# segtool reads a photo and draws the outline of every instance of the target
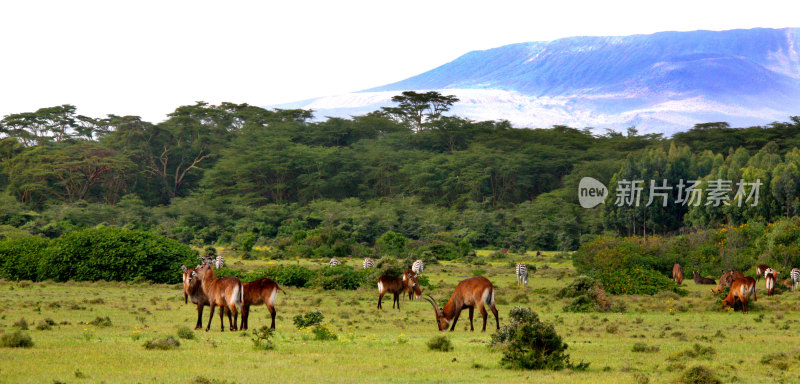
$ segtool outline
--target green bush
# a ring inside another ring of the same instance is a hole
[[[598,273],[596,276],[603,284],[604,289],[609,293],[614,294],[640,294],[653,295],[662,291],[672,291],[682,295],[687,293],[685,290],[679,287],[671,280],[664,275],[654,270],[637,267],[630,267],[617,270]]]
[[[273,330],[267,326],[263,326],[255,331],[252,339],[251,339],[254,345],[254,349],[259,350],[271,350],[275,348],[275,346],[272,340]]]
[[[28,348],[33,347],[34,344],[31,338],[28,334],[18,330],[13,332],[7,333],[0,335],[0,347],[13,348]]]
[[[581,363],[577,365],[570,364],[569,355],[565,353],[568,346],[556,332],[553,325],[541,322],[536,314],[528,308],[515,307],[509,313],[510,323],[504,326],[492,336],[490,346],[503,349],[503,357],[500,364],[506,367],[514,369],[542,369],[559,370],[565,368],[582,370],[588,367],[588,363]]]
[[[575,299],[562,309],[566,312],[579,312],[602,311],[608,311],[611,307],[611,300],[607,297],[602,285],[596,280],[586,276],[580,276],[571,282],[568,286],[563,288],[557,293],[557,297],[562,298],[573,298]]]
[[[19,238],[0,240],[0,277],[15,280],[38,280],[38,266],[43,253],[49,244],[49,240],[38,237],[23,237]]]
[[[131,230],[113,227],[99,227],[72,232],[50,242],[39,264],[38,280],[50,279],[61,281],[71,280],[88,281],[104,280],[109,281],[132,281],[136,279],[143,279],[158,283],[176,283],[180,281],[179,269],[182,264],[189,265],[196,261],[196,252],[189,247],[174,240],[145,231]]]
[[[350,290],[354,290],[367,283],[367,276],[371,275],[371,270],[356,270],[351,266],[341,265],[336,268],[321,268],[317,270],[317,274],[313,281],[313,286],[322,288],[326,290],[345,289]]]
[[[300,314],[296,315],[293,319],[294,325],[299,329],[305,327],[309,327],[315,325],[321,324],[324,318],[324,316],[319,310],[315,310],[304,314]]]
[[[311,330],[314,335],[314,339],[321,341],[334,341],[338,339],[338,336],[326,327],[322,325],[317,325]]]
[[[195,334],[194,333],[189,327],[185,326],[182,326],[178,328],[177,332],[177,336],[182,339],[191,340],[195,338]]]
[[[682,374],[678,381],[679,383],[686,384],[721,384],[722,382],[716,375],[713,371],[701,365],[699,365],[688,369]]]
[[[316,272],[307,268],[295,265],[289,265],[287,266],[278,266],[259,269],[249,273],[239,275],[244,277],[245,281],[252,281],[267,277],[272,279],[281,286],[286,286],[302,288],[311,286],[311,281],[316,276]]]
[[[427,343],[428,350],[445,352],[452,351],[454,347],[451,341],[448,337],[444,336],[438,336],[431,338]]]
[[[144,347],[149,350],[166,350],[175,349],[180,346],[180,342],[172,336],[168,336],[167,338],[155,339],[145,342]]]

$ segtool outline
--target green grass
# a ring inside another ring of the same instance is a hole
[[[531,381],[542,383],[588,382],[593,383],[633,383],[648,377],[650,383],[674,382],[689,368],[702,365],[712,370],[723,382],[796,381],[800,364],[800,338],[792,336],[800,332],[800,291],[767,297],[759,284],[759,300],[749,313],[715,311],[708,286],[695,286],[691,280],[683,283],[690,293],[685,297],[670,295],[614,297],[626,301],[627,313],[566,313],[561,310],[569,301],[556,299],[554,294],[576,276],[569,262],[554,262],[550,251],[542,257],[512,255],[503,260],[488,260],[486,265],[475,266],[449,262],[428,266],[424,272],[437,288],[430,293],[439,300],[447,299],[458,280],[470,277],[472,269],[482,268],[496,287],[502,326],[510,309],[519,304],[534,309],[543,321],[552,322],[569,347],[572,362],[591,362],[587,371],[533,372],[513,371],[500,367],[501,352],[487,348],[491,333],[469,332],[466,311],[459,320],[456,332],[446,334],[455,348],[450,352],[428,351],[427,341],[443,334],[437,331],[430,303],[402,300],[402,310],[376,309],[378,295],[373,287],[352,291],[319,291],[312,289],[287,289],[289,295],[279,294],[277,305],[277,329],[272,338],[274,350],[253,349],[253,331],[269,323],[266,307],[252,307],[249,333],[219,331],[219,316],[215,316],[210,332],[196,331],[194,339],[186,339],[184,327],[192,327],[197,319],[194,305],[184,305],[181,286],[100,282],[90,283],[57,283],[0,282],[0,335],[17,331],[13,324],[24,317],[29,324],[54,323],[49,330],[28,329],[33,348],[0,348],[0,383],[84,382],[89,383],[189,383],[200,377],[212,382],[245,383],[261,381],[266,377],[281,383],[325,382],[422,382],[501,383]],[[292,317],[318,308],[325,316],[322,324],[338,336],[336,341],[315,341],[311,328],[296,329]],[[520,260],[538,267],[527,288],[517,287],[512,265]],[[155,339],[177,338],[181,332],[180,346],[170,350],[147,350],[144,343]],[[685,352],[696,344],[716,350],[710,359]],[[648,353],[632,352],[637,342],[659,348]],[[266,260],[246,261],[232,260],[254,268],[268,265]],[[303,265],[323,267],[327,264],[320,260],[299,260]],[[347,258],[348,263],[360,263],[360,259]],[[480,330],[481,320],[477,315],[475,327]],[[291,259],[272,263],[297,263]],[[770,359],[784,352],[786,358]],[[203,325],[209,320],[206,308]]]

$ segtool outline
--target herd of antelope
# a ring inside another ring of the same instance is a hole
[[[217,259],[201,258],[203,262],[194,268],[182,267],[185,303],[191,302],[197,306],[197,320],[195,329],[202,329],[202,314],[205,306],[209,306],[211,311],[205,330],[209,331],[216,307],[220,307],[220,329],[224,332],[224,315],[227,314],[230,331],[248,330],[248,316],[251,305],[266,305],[271,315],[271,329],[275,329],[275,302],[279,291],[287,293],[269,278],[243,283],[236,277],[217,277],[215,270],[224,266],[224,261],[220,256]],[[474,277],[460,282],[444,307],[440,308],[432,296],[425,297],[433,306],[439,331],[449,328],[453,331],[462,309],[469,309],[470,329],[474,331],[473,322],[474,308],[478,309],[483,319],[483,331],[485,331],[488,315],[487,308],[491,310],[496,320],[497,329],[499,330],[499,316],[495,304],[495,293],[493,284],[485,277]],[[382,297],[389,292],[393,295],[393,308],[400,309],[400,296],[407,292],[410,300],[422,298],[422,292],[419,282],[419,277],[425,268],[422,260],[416,260],[410,269],[405,270],[401,277],[380,276],[377,282],[379,294],[377,309],[382,309]],[[362,264],[364,269],[375,268],[375,261],[367,257]],[[331,268],[340,265],[340,261],[334,258],[330,262]],[[237,325],[240,310],[242,314],[241,325]],[[525,272],[525,282],[527,285],[527,272]]]
[[[740,271],[723,271],[718,283],[714,279],[700,276],[698,272],[693,270],[693,279],[696,284],[705,284],[712,285],[716,284],[715,288],[710,291],[716,295],[726,287],[730,287],[729,294],[723,299],[722,308],[732,307],[738,302],[742,304],[742,312],[748,312],[748,303],[752,297],[752,301],[757,301],[756,288],[757,281],[763,276],[765,280],[765,289],[769,297],[774,294],[775,285],[780,272],[767,265],[761,264],[756,267],[756,278],[747,277]],[[800,269],[794,267],[789,274],[790,279],[780,280],[779,282],[793,290],[797,289],[800,284]],[[683,269],[681,265],[676,263],[673,267],[672,276],[673,280],[678,284],[682,284],[683,278]]]

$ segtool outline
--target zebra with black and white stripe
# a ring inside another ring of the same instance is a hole
[[[363,264],[363,269],[370,269],[375,268],[375,264],[374,260],[368,257],[364,259]]]
[[[220,255],[219,255],[214,259],[213,264],[216,269],[221,269],[225,264],[224,258]]]
[[[800,286],[800,269],[797,268],[793,268],[790,272],[790,276],[792,283],[792,290],[798,289],[797,288],[799,284]]]
[[[334,267],[340,265],[341,263],[338,259],[334,258],[333,257],[330,261],[330,267]]]
[[[417,276],[421,275],[424,269],[424,264],[422,260],[416,260],[412,265],[412,270]]]
[[[528,282],[528,270],[526,265],[522,263],[518,263],[516,266],[516,270],[517,282],[518,286],[521,282],[524,286],[527,286]]]

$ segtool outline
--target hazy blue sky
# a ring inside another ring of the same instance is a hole
[[[286,1],[105,1],[17,1],[0,3],[0,49],[0,116],[66,103],[77,105],[79,113],[95,116],[135,114],[157,123],[178,106],[200,100],[216,103],[223,101],[244,102],[261,106],[354,91],[393,82],[429,70],[469,51],[519,42],[547,40],[578,35],[624,35],[672,30],[721,29],[799,26],[800,4],[788,1],[492,1]]]

